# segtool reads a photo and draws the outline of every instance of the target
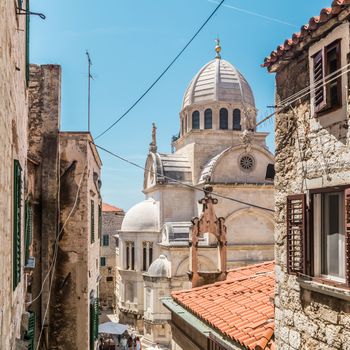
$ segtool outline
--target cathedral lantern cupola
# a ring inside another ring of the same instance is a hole
[[[242,74],[229,62],[221,58],[221,47],[220,40],[216,38],[216,44],[215,49],[216,55],[215,59],[204,65],[194,77],[188,86],[184,94],[180,116],[180,138],[185,137],[188,133],[209,130],[231,131],[238,132],[246,130],[255,132],[256,112],[255,103],[252,89]]]

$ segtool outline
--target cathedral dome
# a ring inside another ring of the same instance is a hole
[[[205,65],[204,65],[191,81],[184,95],[182,106],[182,110],[188,106],[208,103],[213,102],[223,102],[244,103],[255,107],[254,97],[251,89],[247,81],[244,77],[232,64],[218,57]]]
[[[159,231],[159,215],[158,204],[154,199],[150,198],[137,204],[130,209],[126,214],[122,223],[121,231],[131,231],[135,232],[140,231]]]
[[[170,262],[165,255],[160,255],[156,260],[152,262],[152,263],[149,267],[147,274],[152,277],[166,277],[170,278],[171,276],[171,266]]]

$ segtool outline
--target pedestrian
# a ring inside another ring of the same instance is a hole
[[[121,340],[121,344],[120,342],[122,349],[123,350],[127,350],[128,348],[128,344],[127,340],[125,336],[123,336]]]
[[[102,350],[103,348],[103,339],[101,338],[100,337],[99,350]]]
[[[141,350],[142,349],[141,344],[139,337],[136,337],[136,350]]]

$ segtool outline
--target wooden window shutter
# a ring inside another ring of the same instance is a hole
[[[350,285],[350,188],[346,188],[344,192],[345,202],[345,248],[346,268],[346,282],[349,287]]]
[[[298,195],[287,196],[287,213],[286,217],[287,223],[287,266],[289,274],[295,274],[299,273],[306,274],[306,194],[298,194]]]
[[[98,298],[94,298],[94,299],[90,301],[90,349],[93,350],[95,349],[94,345],[96,340],[98,339],[98,334],[99,314],[99,305]]]
[[[14,167],[13,202],[13,289],[14,291],[20,281],[21,277],[21,206],[22,184],[22,170],[18,160],[14,160]]]
[[[315,88],[314,92],[315,100],[314,105],[315,103],[315,108],[316,112],[319,111],[325,107],[327,103],[326,95],[326,85],[324,84],[325,80],[325,72],[324,53],[323,49],[317,53],[313,58],[313,81]]]
[[[94,243],[95,239],[95,223],[94,202],[95,201],[91,200],[91,206],[90,211],[91,209],[90,219],[91,223],[90,224],[91,228],[90,226],[91,239],[91,243]]]
[[[27,265],[30,253],[30,248],[32,241],[33,229],[32,220],[33,222],[32,216],[33,218],[32,211],[32,207],[30,203],[26,201],[25,204],[25,265]]]
[[[30,312],[28,326],[27,337],[28,341],[29,339],[28,350],[35,350],[35,330],[36,320],[36,316],[34,312]]]
[[[99,204],[98,209],[98,236],[99,240],[101,238],[102,226],[102,211],[101,204]]]

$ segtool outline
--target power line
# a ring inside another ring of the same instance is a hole
[[[221,1],[211,13],[209,16],[195,33],[183,48],[175,57],[163,71],[146,90],[120,117],[102,132],[95,137],[95,140],[99,138],[109,131],[111,129],[120,121],[139,103],[158,82],[166,73],[182,54],[197,36],[205,26],[218,10],[224,2],[226,0],[221,0]]]
[[[98,148],[122,161],[148,172],[152,174],[156,173],[155,172],[142,166],[127,159],[123,157],[118,155],[111,151],[90,141],[93,144]],[[236,202],[242,204],[252,207],[260,209],[269,211],[274,212],[274,210],[269,208],[264,207],[236,199],[231,197],[225,196],[215,192],[211,192],[213,196],[214,195],[218,197]],[[191,185],[185,183],[170,177],[160,174],[156,172],[157,175],[160,175],[166,179],[174,182],[186,187],[202,192],[203,190],[195,186]]]
[[[349,64],[347,64],[331,74],[330,74],[323,79],[316,83],[311,84],[305,88],[290,96],[275,106],[276,110],[272,113],[267,116],[257,123],[256,126],[258,126],[262,124],[268,120],[272,117],[277,113],[281,112],[292,105],[293,103],[310,94],[321,87],[322,87],[337,79],[350,71]],[[349,68],[344,71],[328,80],[326,80],[336,73],[346,68]],[[314,87],[310,89],[311,85]],[[291,98],[294,96],[293,100]]]
[[[46,306],[39,336],[36,349],[37,350],[39,349],[42,335],[45,325],[46,316],[49,309],[50,300],[52,287],[54,279],[55,269],[58,253],[58,245],[59,239],[66,225],[74,211],[77,204],[80,191],[81,187],[87,167],[87,164],[85,164],[84,169],[79,182],[78,187],[75,198],[74,204],[62,226],[55,240],[53,260],[47,273],[45,277],[39,294],[31,303],[38,299],[42,293],[44,285],[52,270],[51,278],[49,282],[49,288],[47,304]]]

